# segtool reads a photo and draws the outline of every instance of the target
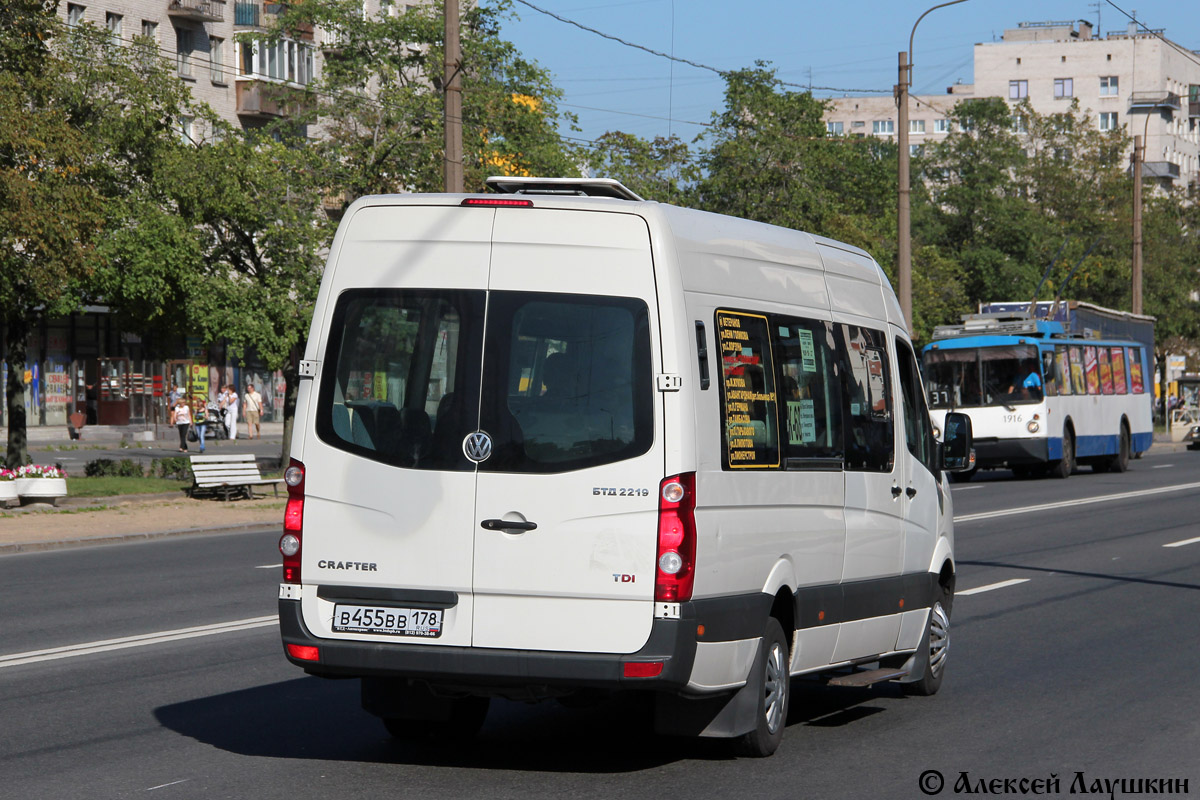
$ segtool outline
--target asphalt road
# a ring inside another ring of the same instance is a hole
[[[584,709],[496,702],[477,742],[455,749],[390,740],[379,723],[358,708],[357,682],[310,679],[284,660],[273,621],[278,574],[275,532],[196,537],[0,557],[0,798],[464,798],[617,797],[922,798],[941,773],[947,797],[966,772],[977,794],[980,780],[1039,780],[1058,779],[1056,794],[1068,795],[1080,772],[1090,795],[1101,780],[1187,778],[1191,793],[1200,794],[1200,744],[1197,612],[1200,607],[1200,543],[1167,546],[1200,537],[1200,454],[1183,452],[1144,457],[1125,475],[1079,473],[1068,480],[1014,480],[1002,471],[954,487],[959,567],[948,674],[936,698],[911,698],[889,684],[861,690],[831,689],[797,679],[787,734],[779,753],[767,760],[734,759],[723,742],[663,739],[647,733],[637,704],[611,703]]]

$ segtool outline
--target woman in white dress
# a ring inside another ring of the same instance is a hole
[[[237,422],[239,401],[237,393],[232,384],[225,387],[223,397],[225,412],[226,410],[224,421],[230,441],[237,439]]]

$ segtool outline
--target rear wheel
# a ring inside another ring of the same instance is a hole
[[[1109,463],[1109,470],[1113,472],[1122,473],[1128,470],[1129,466],[1131,446],[1130,435],[1128,428],[1123,422],[1119,434],[1118,453],[1114,455]]]
[[[1069,428],[1064,430],[1062,442],[1063,455],[1060,460],[1051,465],[1050,473],[1053,477],[1065,479],[1071,475],[1075,467],[1075,457],[1074,436],[1072,431]]]
[[[739,754],[752,757],[765,757],[773,754],[781,742],[786,724],[790,695],[790,662],[788,645],[780,621],[770,617],[752,669],[751,678],[759,682],[756,728],[740,737],[737,742],[737,750]]]

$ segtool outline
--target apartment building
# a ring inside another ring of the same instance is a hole
[[[1134,24],[1098,37],[1088,21],[1024,22],[1005,32],[999,41],[974,45],[974,84],[952,86],[946,95],[914,96],[910,112],[910,141],[916,148],[919,135],[931,142],[946,134],[944,130],[930,131],[926,119],[924,133],[918,133],[927,114],[921,109],[948,108],[964,96],[1005,98],[1014,105],[1026,98],[1037,112],[1047,114],[1067,110],[1074,99],[1100,130],[1123,128],[1129,136],[1143,135],[1146,151],[1144,175],[1166,187],[1200,187],[1200,55],[1170,41],[1163,30],[1149,30]],[[893,136],[897,114],[893,98],[836,98],[825,118],[830,134]]]
[[[181,80],[187,83],[194,98],[211,106],[227,123],[246,129],[260,127],[289,113],[268,91],[271,84],[307,85],[317,74],[320,59],[319,46],[311,30],[272,45],[236,41],[236,33],[268,30],[283,5],[255,0],[82,0],[60,4],[59,15],[70,25],[89,23],[107,30],[116,41],[130,45],[137,36],[149,38],[160,57],[170,62]],[[199,144],[211,139],[212,134],[194,119],[179,120],[181,135]]]

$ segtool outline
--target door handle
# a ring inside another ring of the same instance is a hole
[[[538,527],[536,523],[529,521],[514,521],[499,519],[486,519],[481,522],[481,527],[487,530],[496,531],[509,531],[513,530],[523,532],[535,530]]]
[[[901,494],[903,490],[899,485],[893,485],[891,491],[894,497],[898,498]]]
[[[918,491],[913,487],[909,486],[906,490],[907,497],[911,499],[915,497]]]

